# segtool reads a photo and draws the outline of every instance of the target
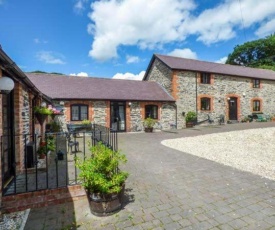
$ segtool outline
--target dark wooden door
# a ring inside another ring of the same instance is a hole
[[[229,120],[237,120],[237,112],[238,114],[237,107],[237,98],[233,98],[235,97],[231,98],[230,97],[229,104]]]

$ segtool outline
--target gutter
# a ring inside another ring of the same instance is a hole
[[[18,81],[24,84],[30,89],[32,90],[37,94],[41,96],[46,100],[49,102],[51,101],[51,98],[43,94],[42,93],[29,79],[16,64],[16,63],[12,61],[12,60],[3,50],[1,46],[0,47],[0,60],[3,60],[3,64],[1,67],[5,72],[9,73],[10,77],[17,81]]]

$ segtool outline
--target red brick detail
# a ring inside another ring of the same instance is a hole
[[[128,104],[132,102],[128,101],[126,101],[126,106],[125,104],[126,108],[126,132],[130,132],[131,130],[131,106]]]
[[[106,122],[106,127],[110,128],[110,101],[106,101],[105,104],[106,102],[106,117],[105,124]]]
[[[64,203],[69,202],[76,200],[85,199],[86,197],[86,193],[83,187],[79,185],[75,185],[73,186],[67,186],[69,187],[55,189],[38,191],[2,197],[2,210],[4,213],[8,213],[12,212],[19,211],[30,208],[35,208]]]
[[[201,81],[201,74],[203,73],[200,72],[198,73],[197,74],[197,82],[198,84],[202,84]],[[210,74],[210,85],[213,85],[214,83],[214,74]],[[206,83],[205,85],[207,85]]]
[[[263,88],[262,81],[261,79],[256,79],[258,80],[260,80],[260,87],[259,88],[254,88],[253,85],[253,80],[255,80],[255,79],[251,79],[250,84],[250,88],[253,89],[257,90],[258,89],[258,90]]]
[[[237,118],[239,122],[240,119],[242,114],[241,111],[241,105],[240,100],[241,96],[236,94],[227,94],[224,100],[225,100],[226,110],[226,120],[229,120],[229,107],[228,98],[234,97],[237,98]]]
[[[81,123],[81,121],[71,121],[71,105],[78,104],[87,105],[88,107],[88,121],[89,119],[92,123],[93,121],[94,113],[93,102],[85,100],[73,100],[69,101],[66,101],[64,104],[65,110],[65,114],[64,114],[67,119],[66,118],[66,122],[73,123]]]
[[[179,91],[178,86],[178,80],[177,71],[173,71],[172,74],[171,89],[171,93],[172,97],[176,100],[179,99],[178,94]]]
[[[250,103],[251,107],[249,108],[251,108],[251,112],[256,112],[261,113],[263,109],[263,102],[262,98],[254,97],[256,98],[252,98]],[[256,100],[260,101],[260,111],[253,111],[253,101],[255,101]]]
[[[198,95],[197,100],[197,110],[201,112],[213,112],[214,110],[214,99],[213,101],[214,97],[213,96],[205,94],[200,94],[202,95]],[[201,98],[209,98],[210,100],[210,110],[201,110]]]

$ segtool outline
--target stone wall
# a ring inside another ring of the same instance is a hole
[[[107,108],[106,101],[94,101],[93,104],[94,115],[92,121],[96,123],[97,124],[104,126],[106,126],[107,112],[106,113]]]
[[[157,59],[155,59],[153,63],[149,72],[146,80],[150,81],[154,81],[157,82],[162,85],[167,92],[172,95],[172,86],[171,88],[172,82],[172,71],[165,65]]]
[[[143,130],[143,120],[141,110],[140,103],[138,102],[131,102],[130,111],[130,116],[129,120],[130,126],[130,132],[138,132]]]
[[[196,112],[196,85],[197,77],[196,73],[192,72],[182,71],[180,71],[176,73],[178,77],[177,87],[178,89],[178,93],[177,98],[178,96],[177,102],[176,100],[178,114],[177,115],[177,126],[179,129],[185,127],[185,118],[182,114],[184,111],[185,115],[188,111],[192,111]]]
[[[175,103],[163,103],[161,110],[161,117],[160,121],[161,123],[162,129],[166,130],[169,129],[174,128],[176,124],[176,107]]]
[[[210,84],[200,84],[200,73],[189,71],[173,71],[156,58],[150,69],[146,80],[159,82],[174,98],[176,100],[177,110],[177,128],[185,128],[185,118],[181,113],[191,111],[197,112],[198,116],[198,121],[202,121],[207,119],[209,115],[217,124],[219,115],[224,115],[227,121],[229,118],[229,105],[228,98],[233,97],[237,97],[238,119],[239,121],[246,116],[251,114],[253,109],[252,103],[253,99],[259,99],[262,103],[262,111],[264,114],[275,115],[275,81],[267,80],[261,80],[261,88],[252,88],[252,78],[230,76],[219,74],[211,74],[211,80]],[[207,97],[211,99],[211,110],[207,111],[201,110],[200,103],[200,97]],[[166,120],[170,119],[174,115],[171,115],[169,119],[161,118],[168,124]],[[169,116],[169,109],[165,117]]]

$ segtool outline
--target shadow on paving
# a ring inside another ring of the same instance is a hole
[[[73,202],[69,202],[69,203],[58,205],[49,206],[35,209],[31,209],[24,229],[27,230],[48,230],[53,229],[53,230],[57,229],[61,230],[62,229],[77,229],[77,225],[75,219],[74,203]]]
[[[122,210],[112,216],[104,217],[97,217],[91,214],[87,199],[82,199],[71,203],[30,210],[31,212],[25,230],[53,229],[100,229],[104,230],[111,229],[122,229],[126,230],[141,229],[262,229],[273,230],[275,225],[275,199],[274,195],[275,187],[275,182],[250,173],[239,170],[188,154],[171,149],[161,145],[161,140],[217,133],[267,127],[275,127],[275,123],[238,124],[221,126],[217,128],[200,128],[179,130],[175,133],[164,132],[146,133],[123,133],[118,136],[120,150],[127,155],[128,161],[122,169],[128,171],[130,175],[126,182],[126,188],[125,203]]]

